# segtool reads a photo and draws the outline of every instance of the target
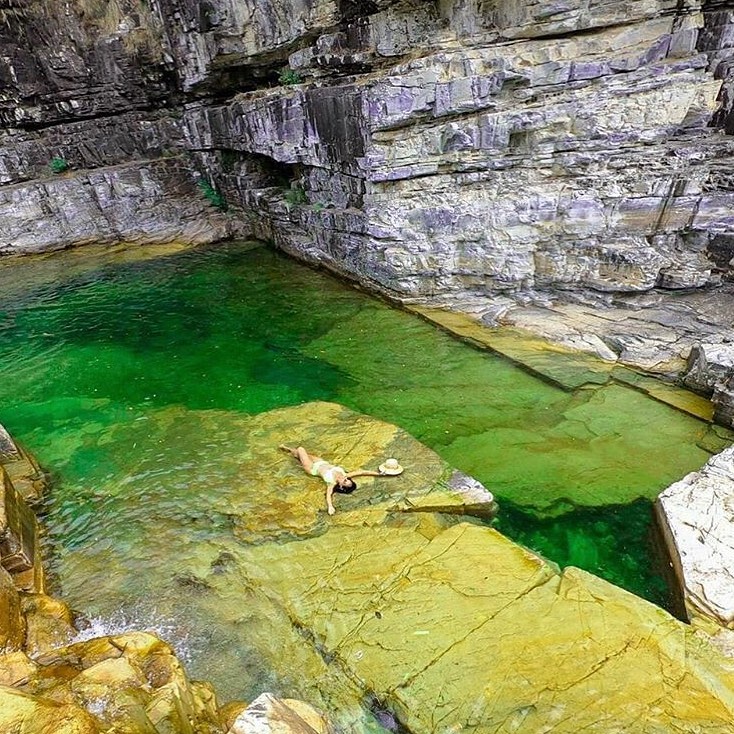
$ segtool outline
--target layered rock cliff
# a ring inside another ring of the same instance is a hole
[[[0,252],[28,252],[96,241],[211,240],[236,232],[265,236],[294,255],[317,262],[398,299],[464,310],[489,323],[513,323],[561,342],[670,376],[681,373],[692,347],[702,340],[719,352],[733,337],[731,263],[734,252],[733,105],[734,11],[730,3],[683,0],[530,2],[467,0],[293,0],[283,1],[76,0],[55,11],[37,0],[4,0],[0,30],[0,147]],[[731,370],[716,380],[690,378],[688,384],[719,397],[721,420],[730,420]]]

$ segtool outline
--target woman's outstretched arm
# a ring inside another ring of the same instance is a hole
[[[352,478],[363,476],[383,476],[383,473],[378,471],[364,470],[359,470],[347,473],[346,477],[351,479]]]
[[[335,515],[335,510],[332,499],[334,491],[335,484],[332,483],[327,486],[326,491],[326,496],[327,510],[329,515]]]

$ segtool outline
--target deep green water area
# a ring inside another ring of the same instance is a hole
[[[198,548],[230,533],[225,523],[207,514],[207,498],[224,490],[241,453],[241,417],[314,400],[332,401],[401,426],[456,467],[481,480],[497,497],[501,510],[495,527],[559,564],[582,567],[659,604],[670,604],[652,542],[651,501],[663,487],[702,465],[713,452],[732,442],[730,434],[613,381],[568,392],[537,378],[503,358],[464,343],[424,321],[259,245],[232,243],[177,252],[70,253],[3,264],[0,268],[0,421],[54,473],[54,487],[44,514],[52,552],[49,563],[57,592],[84,614],[109,620],[154,620],[187,644],[193,674],[213,681],[223,695],[250,697],[266,686],[292,694],[287,680],[239,650],[238,640],[259,630],[252,608],[232,598],[241,615],[217,622],[215,605],[201,618],[203,603],[187,607],[192,590],[171,584],[172,576],[196,565]],[[249,672],[233,676],[233,664],[246,665]]]

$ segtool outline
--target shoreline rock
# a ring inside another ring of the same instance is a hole
[[[0,487],[0,644],[0,732],[21,730],[30,734],[97,734],[112,729],[141,734],[217,734],[249,732],[246,721],[259,718],[258,732],[277,732],[281,734],[311,734],[307,722],[323,721],[322,733],[331,732],[329,722],[306,704],[298,701],[281,703],[268,693],[271,708],[287,705],[306,718],[281,721],[277,715],[241,706],[240,728],[228,726],[230,706],[219,708],[213,688],[208,684],[190,680],[170,646],[147,632],[133,632],[75,641],[79,634],[68,605],[46,594],[40,558],[37,521],[22,495],[14,488],[9,472],[36,502],[40,498],[45,482],[34,461],[0,425]],[[30,532],[34,553],[24,553],[16,519],[29,516],[34,521],[21,532]]]
[[[701,470],[691,473],[662,492],[655,503],[656,511],[691,621],[702,618],[728,629],[734,630],[734,582],[730,572],[734,559],[734,446],[713,457]]]

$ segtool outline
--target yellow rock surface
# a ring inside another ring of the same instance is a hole
[[[25,622],[21,614],[21,607],[20,598],[10,575],[0,566],[0,651],[7,650],[19,649],[23,643],[25,632]]]
[[[428,538],[420,532],[418,518],[413,516],[391,526],[336,526],[326,535],[283,545],[246,549],[250,579],[283,605],[293,622],[313,633],[316,646],[350,678],[385,702],[414,733],[463,731],[574,734],[580,731],[608,732],[705,732],[709,734],[731,734],[734,717],[734,664],[667,612],[585,572],[569,568],[563,574],[486,526],[458,523]]]
[[[0,654],[0,685],[5,686],[19,686],[28,682],[34,675],[37,669],[37,665],[23,651],[17,651]]]
[[[397,457],[406,470],[399,477],[361,477],[357,479],[358,490],[350,495],[336,494],[334,501],[338,513],[373,511],[379,513],[378,520],[388,511],[437,509],[459,513],[492,514],[495,508],[488,493],[464,491],[451,481],[453,471],[437,454],[397,427],[354,412],[334,403],[314,402],[299,406],[273,411],[243,420],[241,438],[243,449],[238,474],[233,483],[234,492],[212,498],[212,510],[237,517],[235,533],[244,541],[295,535],[301,536],[325,530],[332,523],[325,512],[325,484],[320,478],[307,476],[294,457],[276,449],[281,443],[294,447],[302,445],[312,454],[320,456],[351,471],[358,469],[375,470],[386,457]],[[260,487],[256,494],[251,489],[253,482]]]
[[[25,645],[26,651],[33,655],[64,646],[74,637],[76,631],[72,623],[72,613],[66,604],[59,600],[44,594],[25,594],[23,598],[22,604],[27,626],[27,633]]]
[[[223,731],[214,692],[208,684],[190,683],[182,666],[168,645],[151,634],[132,631],[125,634],[82,641],[39,655],[36,661],[40,666],[23,690],[45,701],[81,707],[93,711],[103,727],[128,734],[149,734],[169,732],[179,734],[213,734]]]
[[[117,689],[141,686],[148,684],[139,666],[124,658],[104,660],[84,670],[72,680],[71,687],[74,693],[88,699],[110,695]]]
[[[0,559],[2,566],[12,574],[32,569],[36,556],[36,549],[38,534],[38,528],[35,515],[13,484],[4,468],[0,464]]]
[[[46,478],[34,458],[24,451],[22,447],[18,446],[18,453],[10,459],[3,462],[4,467],[14,486],[24,499],[31,504],[39,501],[42,497],[46,487]]]
[[[734,677],[711,647],[695,638],[689,629],[665,612],[582,571],[568,568],[558,581],[537,588],[487,622],[395,694],[399,712],[409,727],[422,731],[435,731],[454,722],[468,722],[471,730],[534,732],[545,730],[571,734],[579,731],[618,732],[704,731],[711,734],[729,732],[734,710]]]
[[[61,704],[27,695],[12,688],[0,686],[0,731],[15,734],[98,734],[101,730],[94,718],[78,706]]]
[[[416,734],[470,732],[577,734],[582,731],[610,734],[731,734],[734,717],[734,662],[661,609],[575,568],[560,571],[479,522],[458,522],[468,498],[450,484],[451,470],[437,456],[399,430],[324,402],[242,419],[243,459],[230,465],[234,490],[212,493],[209,510],[234,518],[234,532],[211,542],[176,571],[200,580],[204,592],[191,593],[191,601],[237,631],[245,629],[256,639],[258,657],[313,686],[315,704],[321,694],[336,711],[360,705],[369,691]],[[200,734],[219,731],[221,718],[211,688],[190,683],[170,648],[152,635],[131,633],[54,648],[38,641],[37,667],[23,691],[40,696],[12,703],[16,708],[78,712],[87,705],[104,728],[129,734],[161,732]],[[337,497],[338,515],[329,518],[324,510],[322,481],[305,475],[293,458],[275,449],[279,443],[300,444],[350,468],[372,468],[388,455],[396,456],[407,467],[403,477],[364,479],[353,495]],[[65,611],[41,596],[29,597],[28,615],[65,621]],[[171,427],[185,435],[189,427],[171,412]],[[97,726],[94,718],[70,718],[74,726]],[[266,618],[253,633],[249,617]],[[250,485],[249,493],[237,486],[237,477]],[[439,515],[429,510],[448,507],[453,512]],[[252,482],[260,482],[261,492],[252,494]],[[420,507],[424,512],[395,512]]]

